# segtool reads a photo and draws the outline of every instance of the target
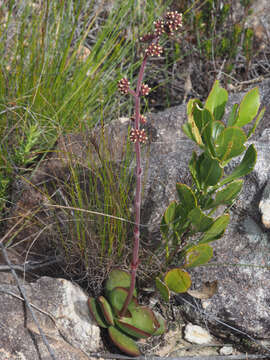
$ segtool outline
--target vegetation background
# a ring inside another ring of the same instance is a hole
[[[184,13],[184,24],[182,33],[172,41],[166,42],[164,56],[151,62],[146,71],[146,79],[152,89],[150,96],[143,104],[143,112],[160,110],[185,102],[191,97],[205,98],[217,77],[228,90],[233,91],[244,85],[261,79],[269,73],[269,44],[252,24],[252,0],[200,0],[166,1],[162,0],[112,1],[69,0],[65,1],[14,0],[0,3],[0,139],[0,191],[1,231],[6,247],[25,260],[60,255],[66,260],[61,267],[65,274],[84,284],[93,292],[99,292],[103,280],[114,265],[128,266],[130,251],[132,211],[133,191],[133,179],[129,169],[133,155],[128,143],[120,166],[111,160],[109,151],[99,152],[101,142],[107,142],[106,137],[97,138],[91,136],[93,129],[102,128],[116,118],[123,116],[130,117],[133,113],[132,99],[118,95],[116,82],[125,75],[134,85],[141,59],[142,47],[138,38],[151,29],[154,21],[169,9]],[[59,207],[47,213],[38,202],[29,214],[22,211],[14,214],[13,209],[18,205],[12,194],[22,184],[22,193],[25,185],[36,187],[31,179],[49,155],[58,155],[54,151],[59,140],[69,134],[83,134],[85,148],[90,162],[82,167],[81,161],[68,154],[69,177],[59,178],[54,177],[54,183],[45,180],[39,190],[47,201]],[[40,241],[41,233],[47,233],[50,240],[45,244]],[[145,253],[145,265],[150,255]],[[96,215],[92,211],[111,216]]]

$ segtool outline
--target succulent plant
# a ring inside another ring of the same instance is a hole
[[[113,343],[123,352],[131,356],[140,356],[140,351],[135,339],[144,339],[154,335],[155,336],[163,334],[166,330],[166,323],[162,316],[146,306],[139,305],[137,298],[137,292],[134,288],[133,296],[127,307],[126,313],[122,316],[121,311],[123,307],[129,291],[131,280],[131,275],[126,271],[119,269],[114,269],[111,272],[105,284],[105,296],[100,296],[96,299],[89,296],[88,303],[89,310],[92,317],[100,327],[108,329],[109,336]]]

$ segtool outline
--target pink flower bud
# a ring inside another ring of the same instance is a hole
[[[129,90],[129,86],[130,84],[127,78],[122,78],[118,83],[118,89],[120,93],[124,94],[128,94]]]

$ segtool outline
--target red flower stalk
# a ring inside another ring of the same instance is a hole
[[[146,120],[144,116],[140,114],[140,97],[148,95],[151,89],[148,85],[142,83],[147,60],[149,56],[160,56],[163,50],[158,42],[162,34],[167,33],[167,35],[171,35],[182,26],[182,15],[175,11],[176,12],[168,12],[164,18],[154,23],[155,27],[155,30],[153,34],[147,34],[139,40],[143,42],[151,42],[146,50],[140,69],[137,81],[136,91],[130,89],[130,85],[128,79],[124,78],[118,82],[118,88],[121,93],[125,94],[129,93],[134,97],[135,103],[135,116],[131,118],[134,122],[134,127],[130,133],[130,140],[134,142],[136,157],[136,168],[135,172],[136,178],[136,187],[134,207],[135,212],[134,241],[133,253],[131,265],[131,282],[127,297],[126,298],[123,307],[120,312],[120,316],[124,316],[128,305],[132,298],[136,280],[136,275],[139,262],[140,227],[141,199],[142,176],[141,159],[141,144],[146,142],[147,138],[145,131],[140,128],[140,123],[144,123]]]

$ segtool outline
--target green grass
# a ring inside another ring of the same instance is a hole
[[[0,132],[1,141],[0,150],[1,208],[4,208],[10,178],[23,172],[30,167],[34,167],[42,155],[52,148],[59,135],[68,132],[80,132],[92,127],[100,121],[108,122],[124,111],[130,112],[130,99],[120,104],[117,92],[117,81],[125,72],[128,65],[132,62],[132,73],[139,65],[136,57],[136,41],[140,33],[145,32],[155,18],[165,10],[165,5],[161,6],[161,1],[114,1],[114,7],[108,14],[102,12],[103,6],[96,8],[93,1],[86,0],[76,1],[18,1],[9,1],[3,8],[0,17]],[[85,45],[89,50],[88,56],[82,61],[80,54]]]

